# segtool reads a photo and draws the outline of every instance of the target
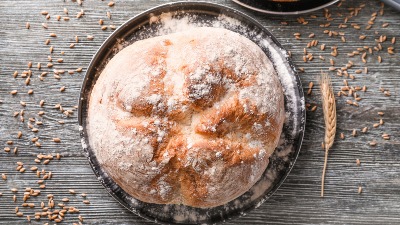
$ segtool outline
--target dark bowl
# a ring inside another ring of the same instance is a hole
[[[232,0],[236,3],[242,6],[250,9],[256,11],[269,14],[286,15],[294,15],[307,13],[321,9],[329,6],[339,1],[340,0],[307,0],[287,1],[261,0]]]
[[[400,11],[400,0],[381,0],[381,1],[390,6],[394,8],[399,11]]]
[[[244,215],[251,209],[258,207],[270,197],[279,187],[283,183],[293,166],[299,153],[303,137],[305,125],[305,115],[304,96],[300,80],[292,63],[287,53],[273,35],[258,22],[247,15],[226,6],[203,2],[176,2],[159,6],[146,11],[132,18],[119,27],[102,45],[92,59],[88,68],[81,88],[78,113],[80,135],[83,149],[96,176],[112,197],[125,207],[134,213],[146,219],[163,224],[213,224]],[[168,12],[175,12],[174,18],[185,16],[190,16],[194,22],[201,21],[206,26],[212,26],[212,21],[216,21],[221,15],[240,22],[228,25],[224,28],[240,33],[259,45],[270,59],[274,58],[273,64],[279,75],[285,91],[285,108],[287,116],[283,130],[280,144],[270,158],[270,162],[262,177],[251,189],[236,199],[224,205],[211,208],[195,208],[182,205],[162,205],[143,202],[132,197],[128,194],[113,181],[102,168],[98,161],[94,152],[90,147],[86,130],[88,107],[91,91],[99,75],[106,64],[118,51],[117,46],[121,46],[121,39],[126,40],[122,43],[127,44],[157,35],[156,32],[160,25],[156,23],[149,23],[150,16],[156,16]]]

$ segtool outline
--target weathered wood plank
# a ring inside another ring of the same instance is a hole
[[[213,0],[241,10],[253,16],[274,33],[280,42],[292,52],[294,64],[305,69],[305,73],[300,73],[305,91],[310,81],[315,82],[321,71],[330,68],[329,59],[334,58],[336,67],[343,67],[351,59],[355,65],[348,72],[356,76],[355,82],[349,79],[349,85],[369,86],[367,92],[361,94],[360,108],[345,104],[347,98],[338,98],[338,133],[345,133],[345,140],[337,140],[330,154],[326,182],[326,198],[320,198],[320,177],[323,164],[323,152],[320,147],[323,135],[322,111],[318,108],[315,112],[308,112],[306,133],[302,150],[294,168],[286,181],[274,196],[250,214],[227,224],[316,224],[327,223],[350,224],[396,224],[400,222],[400,176],[400,142],[398,137],[400,122],[400,67],[398,49],[394,55],[389,55],[386,50],[390,45],[398,48],[399,44],[390,44],[391,37],[399,36],[400,24],[399,13],[385,6],[385,16],[378,15],[371,30],[364,29],[372,13],[379,11],[380,5],[378,1],[363,1],[353,0],[345,1],[341,7],[333,6],[329,8],[334,19],[328,28],[318,26],[328,22],[323,16],[323,10],[313,13],[318,18],[312,18],[308,15],[302,16],[310,23],[306,25],[297,24],[296,17],[287,17],[265,15],[244,9],[227,0]],[[0,172],[8,175],[7,181],[0,180],[0,224],[26,224],[23,219],[15,216],[14,208],[22,203],[23,188],[27,187],[38,188],[37,179],[29,168],[34,165],[54,173],[54,177],[47,181],[41,195],[27,201],[36,203],[37,212],[41,201],[47,202],[46,194],[52,193],[59,199],[69,197],[72,205],[78,207],[87,224],[152,224],[127,211],[109,196],[94,176],[81,149],[79,140],[76,111],[69,119],[53,107],[59,103],[66,109],[72,109],[77,103],[79,91],[85,69],[93,55],[101,44],[110,34],[112,30],[101,31],[98,19],[104,19],[106,25],[119,25],[131,17],[147,9],[169,1],[164,0],[144,1],[117,0],[115,7],[110,8],[104,1],[85,1],[82,7],[71,1],[38,1],[16,0],[1,2],[0,33],[0,101],[0,148],[7,147],[6,140],[13,140],[14,144],[10,147],[19,146],[18,154],[0,152]],[[375,39],[387,34],[388,41],[382,44],[383,50],[367,57],[368,62],[365,66],[358,55],[349,59],[346,54],[366,45],[376,46]],[[63,74],[61,80],[53,79],[52,70],[46,67],[50,46],[54,46],[53,59],[54,69],[73,70],[81,66],[84,72],[71,75]],[[320,44],[326,44],[326,51],[321,51],[317,46],[306,50],[314,55],[314,61],[303,63],[303,49],[311,39],[307,36],[314,32]],[[47,165],[36,164],[33,160],[40,153],[62,153],[61,161],[53,160]],[[337,28],[349,14],[348,7],[359,7],[362,3],[366,4],[357,17],[349,18],[348,28],[342,29]],[[27,61],[33,61],[33,74],[30,86],[26,86],[20,72],[27,70]],[[39,133],[28,131],[27,122],[29,117],[42,121],[44,125],[38,125]],[[306,101],[320,106],[319,91],[316,85],[311,96],[307,96]],[[71,196],[68,189],[75,189],[77,193],[87,192],[91,205],[83,205],[81,195]],[[330,38],[323,30],[343,31],[347,42],[342,43],[339,36]],[[339,91],[344,77],[337,77],[334,72],[330,72],[335,92]],[[55,15],[63,15],[64,6],[69,10],[70,21],[55,21]],[[371,126],[378,121],[377,111],[383,111],[385,124],[375,129]],[[23,162],[27,170],[23,175],[15,170],[17,160]],[[18,117],[12,117],[13,113],[25,109],[25,123],[21,123]],[[78,214],[66,215],[66,224],[76,223]],[[17,203],[13,203],[10,188],[19,188]],[[42,147],[38,149],[29,139],[38,136]],[[339,56],[335,58],[330,55],[332,45],[338,47]],[[388,97],[379,91],[379,87],[388,88],[393,96]],[[370,68],[368,74],[355,74],[355,70],[366,67]],[[46,70],[50,72],[44,81],[38,80],[38,75]],[[73,50],[69,48],[76,34],[80,39]],[[39,13],[44,10],[48,11],[52,18],[48,21]],[[389,141],[384,141],[380,136],[384,131],[392,136]],[[82,8],[86,14],[79,20],[74,16]],[[363,29],[357,30],[351,28],[351,23],[358,23]],[[302,33],[301,40],[294,40],[294,32]],[[21,208],[25,215],[32,215],[34,211]],[[52,137],[61,137],[61,143],[51,142]],[[358,137],[351,137],[352,129],[358,129]],[[17,79],[11,78],[15,69],[20,73]],[[361,195],[356,194],[359,184],[364,188]],[[366,125],[370,130],[364,134],[359,131]],[[378,142],[376,147],[369,146],[368,142],[374,140]],[[22,139],[16,139],[17,131],[23,131]],[[377,55],[383,56],[383,63],[377,63]],[[29,30],[25,29],[25,24],[28,20],[32,26]],[[19,90],[15,97],[8,93],[12,90]],[[87,40],[86,35],[94,35],[94,41]],[[35,67],[38,62],[43,63],[40,71]],[[46,102],[43,108],[38,106],[41,99]],[[48,23],[48,30],[41,27],[41,23]],[[361,161],[361,167],[354,163],[358,157]],[[111,11],[111,21],[106,16],[106,11]],[[57,38],[50,38],[49,33],[57,33]],[[43,44],[48,37],[51,41],[49,46]],[[386,21],[390,24],[386,29],[381,26]],[[365,40],[359,40],[359,35],[367,35]],[[64,58],[64,63],[54,62],[59,58]],[[65,85],[66,91],[62,93],[58,89]],[[35,90],[33,95],[26,94],[29,89]],[[47,113],[43,116],[36,115],[41,110]],[[20,105],[21,100],[27,103],[26,108]],[[281,21],[288,21],[288,26],[281,25]],[[58,124],[57,120],[64,120],[65,124]],[[319,60],[319,55],[325,57],[325,61]],[[31,224],[43,224],[42,220]]]

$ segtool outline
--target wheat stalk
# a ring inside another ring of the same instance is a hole
[[[336,125],[337,121],[336,114],[336,106],[334,94],[329,76],[323,73],[320,79],[320,87],[323,106],[323,110],[325,125],[325,139],[324,137],[325,155],[324,166],[322,175],[321,192],[321,197],[325,196],[324,195],[324,183],[327,164],[328,154],[329,149],[331,148],[334,142],[334,138],[336,133]]]

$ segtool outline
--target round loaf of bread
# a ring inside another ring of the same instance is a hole
[[[268,165],[270,156],[274,151],[279,141],[285,117],[283,92],[279,79],[271,62],[260,48],[254,43],[240,34],[221,28],[201,27],[186,31],[147,39],[135,42],[117,53],[108,63],[100,75],[93,88],[89,101],[87,131],[90,145],[103,169],[125,192],[144,202],[162,204],[182,204],[194,207],[212,207],[224,204],[238,197],[250,189],[259,179]]]

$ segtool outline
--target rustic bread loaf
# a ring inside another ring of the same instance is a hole
[[[282,87],[272,64],[263,51],[254,43],[240,34],[220,28],[209,28],[204,27],[139,41],[125,48],[113,57],[102,72],[93,88],[90,99],[88,113],[88,138],[98,160],[108,175],[124,190],[133,197],[145,202],[163,204],[183,204],[195,207],[211,207],[223,204],[236,198],[245,192],[256,183],[267,167],[270,157],[279,142],[284,120],[284,103]]]

